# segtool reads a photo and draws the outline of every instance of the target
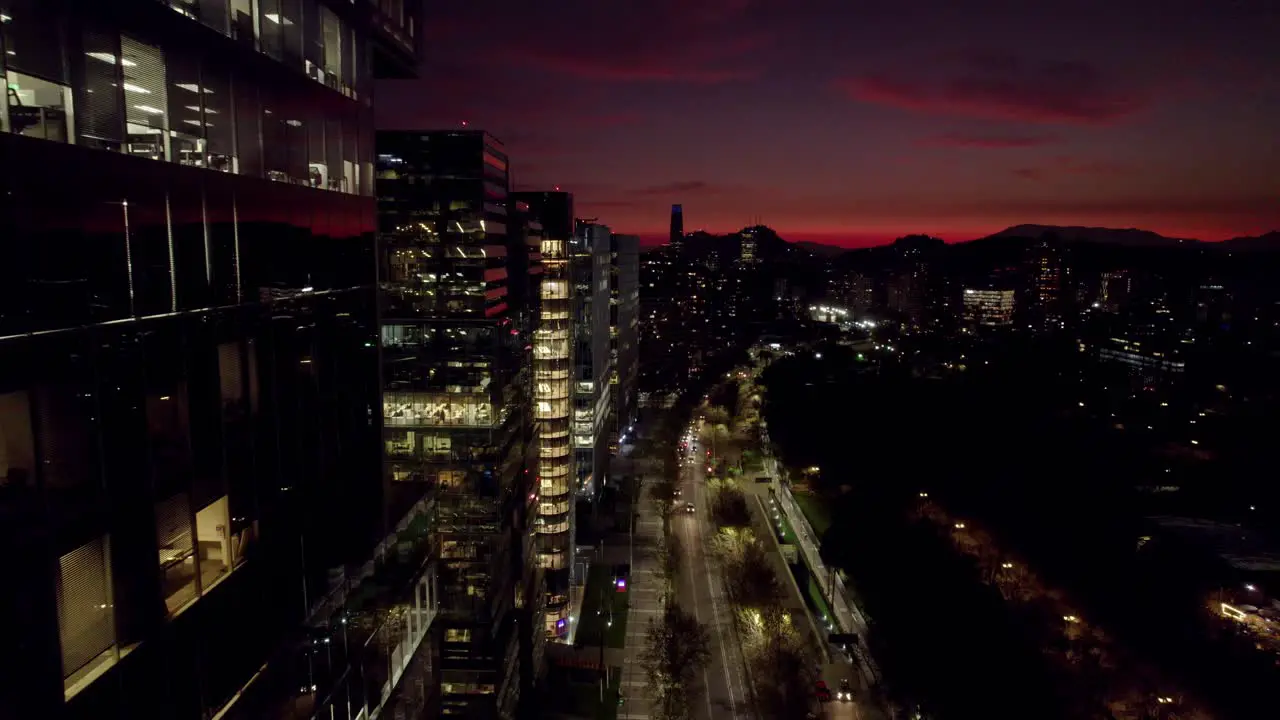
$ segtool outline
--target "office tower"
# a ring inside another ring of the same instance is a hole
[[[1030,309],[1033,313],[1033,323],[1044,329],[1061,328],[1063,321],[1063,306],[1065,282],[1065,271],[1061,239],[1047,235],[1033,242],[1028,258],[1030,287],[1029,291]]]
[[[1098,309],[1108,312],[1120,312],[1128,303],[1131,296],[1131,279],[1129,273],[1123,269],[1115,271],[1102,272],[1099,277],[1098,293],[1096,301]]]
[[[575,378],[573,398],[573,442],[578,493],[585,499],[594,500],[604,482],[608,465],[608,436],[605,430],[611,396],[609,383],[610,375],[609,326],[610,310],[610,228],[593,222],[578,220],[571,244],[572,270],[575,292]]]
[[[401,507],[423,507],[435,554],[430,565],[436,613],[430,626],[432,668],[429,676],[438,690],[428,701],[432,714],[509,717],[515,712],[528,669],[521,667],[522,632],[531,624],[519,622],[533,593],[535,493],[530,453],[536,450],[531,401],[532,353],[518,323],[526,309],[513,305],[512,279],[530,272],[514,259],[525,238],[508,234],[508,160],[501,143],[483,131],[378,132],[378,247],[386,484]]]
[[[654,406],[661,406],[669,392],[674,391],[676,382],[686,376],[686,367],[679,353],[685,349],[676,343],[676,329],[677,307],[675,263],[664,247],[643,252],[640,263],[640,283],[642,290],[640,311],[639,338],[641,363],[639,384],[647,397],[641,399]]]
[[[844,297],[844,302],[857,318],[867,313],[874,303],[874,284],[871,276],[861,273],[853,273],[848,278],[847,287]]]
[[[341,598],[357,582],[342,571],[363,566],[390,529],[376,472],[377,349],[374,299],[371,94],[373,69],[408,76],[417,66],[416,9],[385,15],[369,3],[309,0],[290,3],[4,0],[0,2],[0,59],[6,87],[0,102],[0,235],[5,242],[0,269],[0,547],[8,567],[0,589],[7,652],[0,654],[0,717],[291,717],[282,707],[370,715],[403,670],[391,653],[411,638]],[[366,632],[384,633],[388,646],[319,656],[316,647],[361,647]],[[372,690],[353,682],[356,677],[380,679]]]
[[[570,436],[575,342],[574,290],[570,260],[570,242],[573,227],[572,196],[562,192],[520,192],[512,195],[528,206],[530,217],[536,218],[542,230],[541,253],[544,270],[541,286],[541,306],[538,326],[534,334],[534,397],[536,418],[540,425],[539,455],[537,470],[538,514],[535,524],[537,536],[537,562],[544,572],[546,584],[545,611],[539,629],[545,637],[566,640],[570,630],[570,598],[572,583],[575,517],[573,454]]]
[[[680,204],[673,204],[671,208],[670,229],[670,250],[674,253],[678,255],[682,248],[684,237],[684,227],[682,207]]]
[[[965,322],[971,326],[1006,327],[1012,325],[1014,310],[1014,291],[1005,289],[964,288],[962,297]]]
[[[740,235],[741,241],[740,248],[739,261],[744,264],[754,264],[757,260],[757,228],[745,228]]]
[[[612,370],[610,383],[613,389],[612,422],[610,426],[613,444],[637,418],[637,384],[639,365],[639,343],[638,334],[639,312],[639,237],[634,235],[612,234],[611,239],[610,349]]]

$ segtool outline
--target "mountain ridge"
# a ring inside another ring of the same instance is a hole
[[[951,244],[961,244],[978,240],[990,240],[1004,238],[1038,238],[1046,234],[1054,234],[1066,242],[1085,242],[1133,247],[1174,247],[1192,245],[1200,245],[1235,250],[1280,250],[1280,230],[1275,230],[1255,236],[1243,236],[1217,241],[1207,241],[1194,238],[1168,237],[1152,231],[1138,228],[1110,228],[1098,226],[1064,226],[1027,223],[1008,227],[1000,231],[976,238],[955,241]],[[810,241],[798,241],[791,243],[820,256],[832,256],[858,249]]]

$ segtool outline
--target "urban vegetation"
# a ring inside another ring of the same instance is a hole
[[[710,638],[706,627],[681,607],[669,596],[664,602],[662,615],[649,621],[642,665],[654,697],[654,713],[659,720],[683,720],[689,717],[695,677],[710,659]]]
[[[801,718],[809,711],[813,698],[815,658],[813,648],[806,647],[796,623],[805,621],[784,608],[782,582],[771,566],[764,545],[751,528],[751,513],[747,498],[734,476],[740,475],[750,426],[737,411],[742,395],[737,381],[722,385],[712,396],[729,405],[711,405],[705,412],[708,436],[724,443],[724,454],[734,462],[722,476],[709,478],[707,484],[710,497],[710,515],[717,532],[712,541],[712,551],[719,560],[734,613],[734,626],[739,636],[757,711],[764,718]]]

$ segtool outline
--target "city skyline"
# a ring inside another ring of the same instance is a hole
[[[1074,3],[1059,14],[1035,7],[983,3],[982,13],[931,2],[908,10],[873,2],[853,9],[825,0],[795,6],[770,0],[714,0],[690,9],[666,0],[638,9],[567,2],[533,8],[505,1],[485,11],[434,7],[426,25],[426,64],[440,70],[415,81],[385,83],[378,120],[383,127],[483,127],[501,137],[511,150],[515,188],[559,187],[575,192],[581,212],[643,237],[646,246],[664,238],[671,203],[688,206],[687,228],[729,233],[760,219],[789,239],[861,246],[920,231],[953,241],[977,238],[1021,223],[1138,227],[1171,236],[1216,240],[1280,228],[1280,189],[1271,172],[1280,156],[1257,139],[1280,117],[1280,83],[1266,72],[1276,61],[1265,39],[1280,31],[1276,18],[1256,9],[1190,0],[1170,3]],[[494,52],[464,52],[481,40]]]

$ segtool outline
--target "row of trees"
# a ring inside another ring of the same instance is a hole
[[[797,619],[783,605],[784,593],[781,581],[771,566],[764,544],[755,535],[750,526],[750,514],[745,495],[733,480],[721,479],[708,484],[711,495],[711,515],[718,529],[712,543],[712,551],[721,562],[748,672],[751,679],[756,707],[763,718],[802,718],[810,708],[815,665],[803,642]]]
[[[706,665],[710,658],[710,640],[707,628],[690,613],[681,608],[672,595],[668,594],[663,601],[662,615],[649,621],[645,648],[641,662],[654,697],[653,715],[660,720],[684,720],[688,717],[696,676]]]
[[[1071,695],[1080,705],[1080,714],[1105,716],[1119,720],[1206,720],[1213,716],[1169,681],[1152,665],[1138,661],[1099,626],[1091,622],[1067,600],[1061,591],[1047,585],[1020,560],[1003,551],[992,536],[970,520],[957,519],[938,503],[923,494],[912,515],[917,521],[930,524],[946,537],[955,549],[973,561],[981,581],[997,590],[1006,603],[1029,616],[1032,626],[1039,631],[1042,650],[1051,659],[1071,686]]]

